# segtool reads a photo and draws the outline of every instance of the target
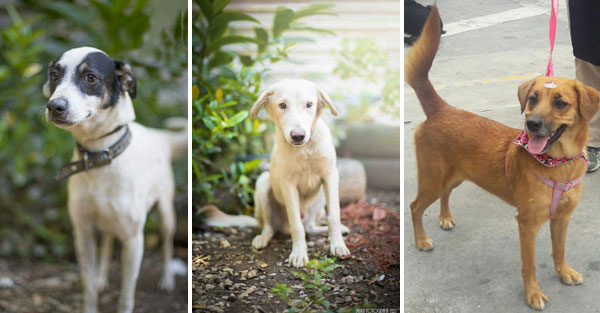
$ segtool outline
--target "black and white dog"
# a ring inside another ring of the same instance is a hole
[[[171,160],[187,151],[187,132],[172,132],[147,128],[134,122],[135,116],[132,100],[136,95],[136,80],[130,66],[124,62],[111,59],[106,53],[94,48],[83,47],[67,51],[59,58],[50,63],[46,82],[43,89],[44,95],[50,99],[46,107],[46,119],[57,126],[71,132],[77,143],[72,162],[62,167],[56,177],[61,178],[69,177],[68,188],[68,209],[74,229],[76,253],[82,276],[84,299],[84,312],[97,312],[98,291],[107,286],[107,275],[112,253],[113,238],[117,237],[122,243],[122,284],[118,307],[119,313],[132,312],[134,307],[134,294],[143,254],[143,230],[147,213],[156,202],[160,213],[163,244],[164,269],[158,286],[169,291],[174,288],[174,274],[169,266],[173,253],[173,237],[175,229],[175,214],[173,205],[174,183]],[[95,233],[97,228],[103,235],[99,270],[96,265],[97,261]]]

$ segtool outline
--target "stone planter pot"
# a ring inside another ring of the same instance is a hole
[[[353,125],[348,128],[346,132],[346,138],[340,145],[337,154],[359,160],[365,166],[368,187],[372,188],[395,191],[400,191],[400,126],[388,126],[364,124],[362,125]]]

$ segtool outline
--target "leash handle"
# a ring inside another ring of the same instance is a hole
[[[550,51],[549,60],[546,72],[546,76],[554,76],[553,65],[553,61],[552,56],[555,39],[556,34],[557,14],[559,2],[558,0],[552,0],[552,7],[550,19],[549,24],[549,33]]]

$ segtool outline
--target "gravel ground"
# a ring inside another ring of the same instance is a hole
[[[75,263],[63,263],[59,264],[27,259],[9,258],[0,261],[0,286],[9,279],[15,284],[10,287],[0,287],[0,312],[23,313],[73,313],[82,311],[82,305],[81,282],[78,269]],[[162,266],[162,262],[159,250],[150,250],[145,252],[136,291],[136,306],[134,312],[150,312],[154,313],[167,312],[187,312],[187,277],[177,276],[176,281],[176,289],[169,293],[159,290],[157,286]],[[120,284],[120,266],[119,257],[115,256],[111,265],[109,287],[99,295],[99,312],[115,312],[119,294]],[[178,248],[176,255],[186,261],[187,249]]]
[[[251,240],[259,232],[255,229],[217,228],[199,227],[194,230],[193,241],[193,312],[281,312],[288,308],[287,303],[269,290],[279,283],[284,283],[294,291],[290,298],[298,301],[305,293],[301,281],[293,272],[298,270],[288,266],[286,260],[291,251],[291,238],[277,234],[266,249],[258,250],[251,248]],[[342,208],[342,222],[352,230],[344,239],[353,256],[346,259],[336,259],[334,263],[342,265],[333,271],[331,279],[325,282],[332,288],[325,296],[335,309],[364,307],[364,300],[376,308],[399,308],[400,277],[399,272],[399,215],[395,210],[361,201]],[[309,236],[307,239],[309,259],[327,255],[328,243],[325,236]],[[399,196],[390,196],[387,203],[399,203]],[[305,311],[311,312],[310,306]]]

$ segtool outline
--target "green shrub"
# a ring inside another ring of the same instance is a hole
[[[372,112],[376,110],[378,114],[386,114],[399,121],[400,115],[400,90],[398,87],[400,84],[400,70],[399,66],[390,66],[390,60],[386,51],[371,38],[360,38],[356,39],[344,39],[340,48],[333,51],[333,55],[338,60],[333,72],[343,79],[357,78],[362,78],[367,82],[376,84],[382,81],[385,83],[380,90],[373,94],[371,90],[359,90],[360,102],[353,105],[349,106],[346,118],[352,122],[363,122],[372,121],[374,117]]]
[[[308,16],[319,14],[331,14],[331,5],[315,3],[296,11],[283,7],[278,8],[274,16],[272,29],[268,30],[260,26],[258,21],[251,16],[243,13],[224,10],[230,1],[195,0],[193,20],[193,99],[192,113],[193,117],[193,188],[194,202],[198,204],[216,203],[229,212],[241,212],[251,210],[253,187],[256,178],[260,171],[260,156],[266,152],[263,136],[268,127],[261,121],[248,119],[249,110],[258,97],[262,87],[261,83],[267,72],[268,65],[288,58],[288,50],[299,40],[310,41],[309,38],[290,38],[285,36],[288,32],[300,30],[327,32],[323,30],[309,27],[302,23],[302,19]],[[229,24],[236,21],[245,21],[257,24],[252,37],[243,36],[228,32]],[[244,53],[226,49],[233,44],[244,44],[247,49]]]

